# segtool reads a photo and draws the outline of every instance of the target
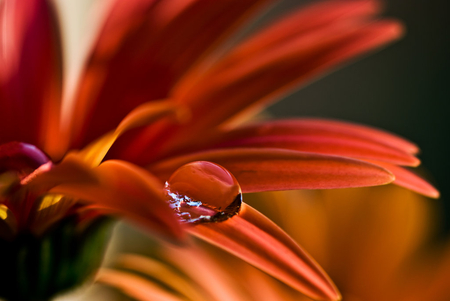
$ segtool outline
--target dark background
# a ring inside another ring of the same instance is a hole
[[[421,149],[422,171],[429,174],[428,178],[434,183],[441,192],[441,200],[429,200],[439,203],[445,216],[442,234],[450,235],[450,203],[449,170],[450,164],[448,151],[450,126],[450,39],[449,35],[450,23],[450,0],[386,0],[384,16],[404,21],[407,31],[405,37],[401,40],[380,51],[359,59],[351,64],[309,85],[268,109],[274,117],[297,116],[312,116],[334,118],[358,122],[378,127],[396,133],[417,143]],[[276,10],[282,11],[299,4],[313,1],[291,1],[284,1]]]

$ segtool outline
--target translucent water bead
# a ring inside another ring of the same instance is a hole
[[[242,193],[239,184],[232,174],[220,165],[205,161],[198,161],[186,164],[175,171],[166,183],[165,187],[168,199],[170,205],[178,215],[183,222],[190,223],[198,223],[219,222],[224,221],[239,213],[242,201]]]

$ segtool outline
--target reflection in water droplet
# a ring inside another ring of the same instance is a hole
[[[236,179],[224,168],[214,163],[203,161],[198,161],[184,165],[174,172],[167,182],[165,188],[168,199],[170,205],[178,215],[183,222],[190,223],[203,223],[224,221],[239,213],[242,201],[242,193],[239,185]]]

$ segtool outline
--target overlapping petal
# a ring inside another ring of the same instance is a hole
[[[413,172],[405,168],[391,164],[383,162],[378,162],[374,161],[373,163],[383,167],[387,169],[392,172],[395,176],[395,180],[393,183],[397,185],[413,191],[431,198],[439,198],[440,194],[438,190],[424,179]]]
[[[234,32],[236,24],[245,21],[245,17],[267,1],[263,0],[238,0],[212,1],[196,0],[192,1],[180,0],[169,0],[165,1],[147,0],[114,1],[104,25],[101,30],[88,61],[76,100],[76,106],[73,114],[78,117],[73,132],[84,136],[78,135],[79,141],[93,140],[103,133],[112,130],[129,111],[143,102],[167,97],[170,90],[179,77],[216,44],[220,40]],[[105,109],[109,111],[108,115],[103,114]]]
[[[243,192],[252,192],[293,189],[315,189],[357,187],[387,184],[394,180],[394,176],[388,171],[375,165],[361,161],[347,158],[272,148],[261,149],[255,148],[233,148],[200,152],[165,160],[149,166],[149,170],[163,181],[167,180],[173,171],[187,163],[200,160],[213,162],[223,166],[233,174],[241,185]]]
[[[296,21],[289,24],[291,32],[300,32],[271,47],[262,47],[261,52],[251,56],[244,56],[235,63],[228,64],[228,60],[235,61],[233,50],[194,81],[174,89],[171,95],[181,103],[190,105],[194,117],[186,127],[153,127],[142,133],[140,139],[147,140],[148,146],[156,140],[165,144],[161,149],[162,154],[181,142],[195,138],[193,133],[225,123],[264,107],[301,85],[306,83],[320,74],[335,67],[349,59],[396,39],[401,35],[402,29],[398,22],[386,20],[382,21],[368,21],[361,17],[361,10],[348,8],[347,18],[337,18],[335,22],[325,26],[311,26],[302,31],[302,18],[291,18]],[[137,162],[144,163],[152,159],[145,152],[145,146],[140,140],[129,145],[125,156]],[[156,129],[162,133],[157,137],[150,136]],[[269,38],[273,35],[270,28],[266,31]],[[258,39],[265,36],[265,30]],[[234,51],[239,52],[239,44]],[[329,11],[335,7],[330,4]],[[321,14],[324,10],[318,10]],[[355,15],[352,19],[352,11]]]
[[[186,297],[188,300],[205,301],[211,300],[210,296],[205,295],[203,291],[198,288],[196,289],[192,287],[191,280],[182,273],[175,269],[171,268],[163,262],[141,256],[128,254],[121,256],[118,261],[118,266],[141,273],[167,285],[170,289],[175,291],[179,294]],[[184,259],[190,261],[190,258]],[[209,273],[213,275],[215,273]]]
[[[241,126],[231,130],[217,130],[179,147],[174,153],[203,149],[211,149],[241,147],[265,147],[289,149],[317,153],[334,155],[364,159],[370,159],[402,165],[416,166],[421,162],[409,152],[418,148],[412,143],[397,136],[380,130],[346,122],[318,119],[301,118],[303,119],[266,121]]]
[[[174,117],[181,119],[188,113],[180,106],[178,106],[169,100],[165,101],[157,101],[145,103],[132,110],[121,122],[115,130],[104,135],[81,150],[78,154],[87,164],[94,166],[98,166],[116,140],[120,136],[124,133],[134,128],[149,124],[165,117]]]
[[[336,300],[340,299],[339,293],[322,269],[286,234],[277,226],[268,219],[248,205],[243,204],[240,214],[235,217],[224,222],[207,225],[198,225],[190,229],[191,233],[243,259],[315,299],[324,300]]]
[[[151,282],[133,274],[128,272],[124,272],[104,269],[97,275],[97,281],[116,287],[120,289],[129,295],[139,300],[144,301],[181,301],[185,300],[168,293],[156,285]]]
[[[167,203],[163,191],[163,184],[146,171],[127,162],[110,160],[93,169],[88,168],[80,159],[70,156],[53,170],[52,170],[30,182],[30,188],[34,187],[41,188],[46,187],[50,194],[63,195],[69,199],[74,198],[80,203],[89,204],[106,214],[120,215],[143,226],[151,231],[155,231],[177,239],[183,238],[184,230]]]

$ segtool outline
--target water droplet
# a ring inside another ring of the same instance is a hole
[[[168,200],[170,205],[178,215],[183,222],[190,223],[203,223],[224,221],[239,213],[242,201],[242,193],[239,185],[234,176],[221,166],[207,161],[198,161],[184,165],[174,172],[166,183],[165,187]]]

